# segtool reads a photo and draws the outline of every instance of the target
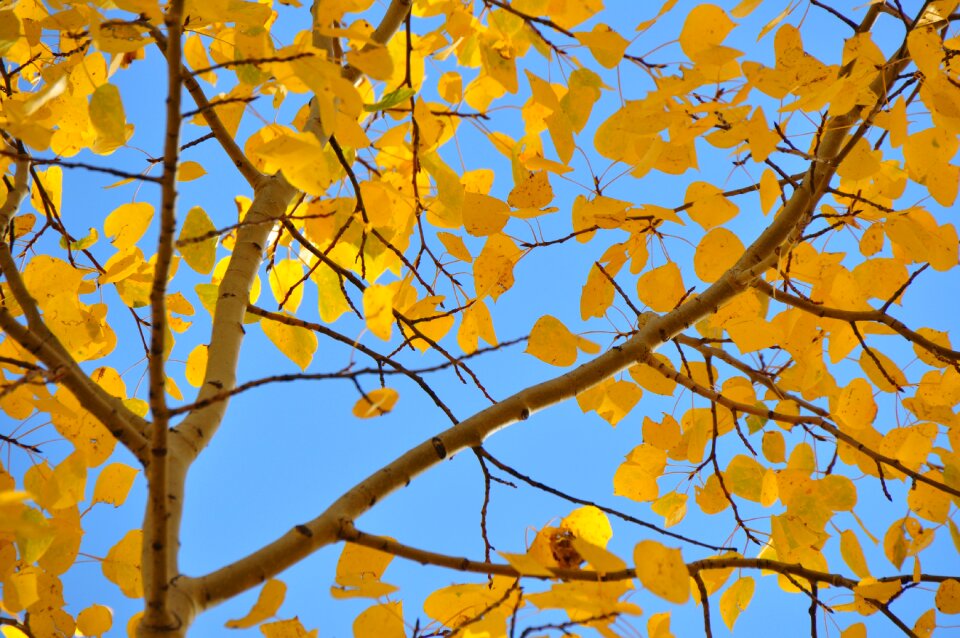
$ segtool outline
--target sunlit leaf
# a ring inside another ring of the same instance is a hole
[[[399,397],[397,391],[390,388],[379,388],[365,394],[365,395],[358,400],[353,409],[354,416],[361,418],[369,418],[383,415],[391,411]]]
[[[121,463],[111,463],[103,468],[98,476],[94,490],[92,503],[106,503],[117,507],[123,504],[127,497],[138,471],[137,469]]]
[[[688,600],[690,593],[690,576],[680,550],[667,547],[654,540],[644,540],[637,544],[634,550],[634,559],[638,578],[643,586],[652,593],[675,604],[683,604]]]
[[[725,625],[732,632],[736,621],[742,611],[746,610],[753,596],[755,588],[755,580],[751,577],[744,577],[735,581],[721,596],[719,604],[720,613]]]
[[[141,530],[131,530],[115,545],[108,552],[102,563],[102,570],[105,577],[118,586],[127,597],[134,598],[141,598],[143,594],[141,571],[142,536]]]
[[[286,592],[286,585],[281,581],[274,579],[269,579],[260,590],[256,603],[244,617],[239,619],[228,620],[225,624],[226,628],[240,629],[254,626],[275,615],[283,602]]]
[[[123,204],[108,215],[104,223],[104,233],[107,237],[111,237],[113,245],[120,251],[135,245],[147,230],[153,218],[154,212],[153,206],[147,203],[138,202]]]
[[[76,620],[77,624],[77,629],[86,636],[100,636],[109,631],[113,623],[113,614],[111,610],[104,606],[95,604],[81,611],[78,615]]]
[[[317,336],[310,330],[304,327],[264,318],[260,323],[264,333],[275,346],[287,357],[303,370],[308,367],[318,346]]]
[[[188,212],[182,226],[178,241],[179,251],[189,266],[201,274],[207,274],[213,269],[216,259],[216,253],[217,237],[214,226],[204,210],[199,207],[193,207]]]

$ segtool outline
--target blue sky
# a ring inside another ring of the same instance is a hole
[[[181,567],[190,575],[199,575],[236,559],[322,511],[336,496],[402,452],[448,426],[443,414],[409,382],[395,379],[401,400],[390,416],[359,422],[349,414],[357,395],[348,381],[275,384],[233,398],[223,429],[191,471],[183,530]],[[614,429],[594,414],[583,415],[573,401],[553,407],[494,436],[486,446],[492,454],[544,483],[659,524],[663,521],[646,506],[613,496],[612,475],[623,456],[639,443],[643,416],[681,415],[692,402],[689,394],[669,399],[646,393],[636,409]],[[357,523],[364,531],[389,535],[414,546],[476,558],[483,557],[478,523],[484,484],[474,455],[462,452],[374,508]],[[584,323],[579,318],[579,296],[589,266],[617,237],[584,245],[571,243],[536,250],[516,267],[516,285],[491,308],[501,341],[525,335],[542,314],[552,314],[606,347],[613,343],[612,329],[628,329],[626,316]],[[290,587],[279,617],[295,616],[325,637],[350,637],[352,620],[368,601],[334,601],[329,594],[340,546],[326,548],[280,576]],[[498,550],[520,552],[533,538],[536,529],[566,515],[574,506],[524,486],[515,489],[494,484],[489,516],[490,536]],[[755,164],[736,171],[725,152],[703,146],[699,172],[673,177],[652,173],[641,181],[621,177],[604,194],[641,203],[677,206],[689,181],[700,178],[723,188],[736,188],[760,177]],[[148,49],[147,60],[117,74],[129,120],[138,126],[131,145],[155,156],[160,153],[163,90],[159,55]],[[181,211],[201,204],[219,228],[235,221],[234,195],[251,195],[214,143],[208,142],[184,155],[203,164],[209,175],[181,186]],[[157,202],[157,192],[152,184],[103,189],[112,179],[67,171],[63,217],[69,229],[79,236],[119,204],[132,200]],[[806,600],[781,593],[771,578],[765,578],[737,627],[738,634],[752,635],[776,629],[781,638],[809,635]],[[470,362],[493,397],[500,399],[561,371],[524,354],[518,344]],[[421,599],[438,586],[481,579],[396,559],[384,579],[399,586],[407,623],[426,622]],[[145,485],[138,480],[127,506],[116,511],[99,505],[86,516],[83,552],[102,557],[127,530],[139,526]],[[908,306],[895,313],[909,324],[954,330],[960,303],[935,291],[957,284],[953,276],[931,277],[908,294]],[[65,579],[67,596],[75,612],[95,601],[113,606],[119,628],[138,607],[102,578],[98,561],[78,565]],[[825,62],[837,62],[848,27],[801,1],[787,21],[797,25],[803,17],[805,48]],[[109,318],[124,344],[101,364],[123,371],[128,390],[146,398],[145,363],[133,325],[123,309],[113,309]],[[578,142],[588,153],[594,129],[623,99],[641,98],[651,86],[647,76],[625,64],[620,73],[608,72],[603,79],[617,90],[606,93]],[[508,164],[467,121],[461,125],[458,141],[468,169],[486,167],[496,170],[493,194],[504,198],[512,186]],[[660,63],[680,60],[677,45],[659,46],[675,37],[692,2],[682,2],[653,29],[639,37],[628,50]],[[728,44],[746,51],[745,59],[767,62],[772,58],[772,32],[757,44],[756,33],[789,3],[768,1],[737,28]],[[295,371],[291,364],[252,326],[241,361],[241,380]],[[196,306],[195,326],[180,337],[169,368],[186,393],[181,364],[193,346],[208,339],[207,316],[191,291],[198,278],[182,263],[176,283]],[[461,420],[490,404],[474,389],[445,371],[429,379]],[[903,484],[889,483],[895,504],[886,503],[874,482],[866,480],[856,512],[863,519],[891,520],[903,516]],[[725,544],[734,529],[728,512],[712,517],[698,515],[691,495],[690,512],[677,531],[711,543]],[[560,237],[570,231],[569,204],[584,188],[551,176],[560,212],[538,220],[544,238]],[[653,15],[660,4],[611,1],[603,20],[631,39],[635,23]],[[194,635],[221,635],[224,620],[242,616],[255,598],[254,591],[199,617]],[[688,264],[701,231],[690,222],[684,227],[671,226],[667,246],[671,259]],[[763,230],[756,197],[738,199],[744,214],[729,226],[747,241]],[[670,606],[638,591],[633,598],[646,614],[617,625],[627,635],[644,635],[647,617]],[[613,551],[626,558],[649,532],[614,521]],[[350,351],[322,343],[310,371],[336,370],[349,363]],[[677,637],[702,633],[700,611],[690,606],[674,610],[673,630]],[[242,123],[241,139],[275,117],[267,97],[259,99]],[[943,560],[934,571],[956,573],[960,567],[955,551],[943,529],[931,555]],[[144,166],[145,154],[132,148],[95,161],[137,172]],[[281,33],[307,22],[308,10],[279,6]],[[884,18],[874,40],[888,53],[899,44],[901,34]],[[909,624],[928,607],[914,605],[909,593],[895,607]],[[347,315],[333,326],[346,335],[360,336],[364,326]],[[505,112],[487,126],[518,130],[519,113]],[[558,69],[532,54],[529,68],[543,77]],[[865,11],[859,2],[833,3],[856,20]],[[864,545],[871,566],[887,565],[881,550]],[[430,365],[441,360],[431,354],[405,358],[410,366]],[[576,181],[590,186],[582,156],[575,157]],[[517,238],[530,239],[530,231],[517,219],[507,228]],[[302,308],[316,309],[316,288],[307,288]],[[368,333],[361,342],[386,353],[390,348]],[[834,543],[828,552],[832,568],[845,572]],[[713,598],[714,636],[726,635]],[[833,622],[821,619],[821,635],[840,635]],[[522,627],[545,621],[528,611],[521,613]],[[428,65],[426,87],[447,68]],[[53,442],[43,448],[55,459],[67,446]],[[883,620],[869,619],[882,636],[893,631]],[[651,247],[650,264],[662,265],[665,254]],[[29,459],[13,454],[12,469],[22,471]],[[862,619],[844,614],[835,619],[841,628]],[[34,435],[39,442],[55,435],[49,426]],[[857,250],[840,238],[829,249]],[[260,305],[274,309],[265,284]],[[278,121],[287,122],[295,104],[283,108]],[[707,554],[685,546],[687,560]],[[187,126],[184,142],[204,132]],[[139,244],[147,250],[154,238],[150,232]],[[453,147],[444,156],[456,169]],[[856,529],[855,521],[838,519],[844,527]],[[595,168],[610,162],[591,156]],[[373,377],[363,382],[368,390],[377,386]],[[581,49],[575,53],[586,62],[590,53]],[[476,255],[481,242],[467,242]],[[235,635],[260,635],[254,628]],[[933,208],[942,223],[950,218]],[[109,254],[102,243],[94,254]],[[224,91],[233,83],[224,75]],[[872,530],[881,536],[886,524]],[[666,477],[664,487],[679,479]]]

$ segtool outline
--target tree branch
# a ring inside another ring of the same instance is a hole
[[[773,299],[809,313],[821,318],[830,318],[853,323],[860,322],[873,322],[885,325],[916,345],[947,361],[954,362],[960,361],[960,352],[943,346],[932,341],[911,329],[903,323],[886,313],[879,310],[860,311],[839,309],[825,306],[775,288],[763,280],[758,280],[752,285],[759,290]]]
[[[150,297],[151,319],[148,363],[149,383],[149,402],[153,420],[151,429],[149,462],[145,471],[148,484],[147,506],[144,524],[143,558],[145,611],[141,623],[148,631],[176,627],[178,622],[168,604],[168,585],[172,576],[178,573],[179,526],[183,494],[171,492],[168,479],[169,457],[168,441],[169,421],[166,399],[165,345],[168,326],[166,304],[167,283],[170,276],[176,227],[177,177],[181,124],[181,87],[183,0],[170,0],[164,20],[167,31],[167,40],[164,49],[167,65],[167,88],[163,166],[158,244]]]

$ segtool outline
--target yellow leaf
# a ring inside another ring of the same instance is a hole
[[[292,313],[296,312],[302,300],[304,287],[303,265],[297,260],[287,259],[275,263],[269,272],[269,285],[279,307]]]
[[[363,612],[354,620],[353,627],[354,638],[403,638],[407,635],[403,620],[402,601],[384,603],[370,607]]]
[[[331,587],[331,593],[336,597],[361,597],[378,598],[397,590],[394,586],[381,582],[382,577],[388,565],[393,559],[394,555],[351,543],[345,543],[337,565],[335,581],[339,587]]]
[[[606,573],[623,570],[627,567],[624,561],[608,550],[583,540],[575,537],[570,541],[575,551],[595,570],[602,573]]]
[[[907,214],[889,217],[884,224],[884,231],[894,244],[894,248],[901,250],[907,261],[929,263],[934,270],[944,272],[956,266],[958,261],[958,241],[956,229],[952,224],[937,225],[933,217],[926,211],[913,209]]]
[[[779,431],[773,430],[764,432],[762,442],[762,451],[767,460],[772,463],[783,463],[785,459],[785,443],[783,435]]]
[[[628,414],[639,401],[642,396],[642,390],[635,384],[625,380],[614,381],[608,378],[603,384],[594,387],[600,391],[597,397],[593,397],[594,403],[592,407],[600,417],[604,418],[610,425],[615,426]],[[580,404],[582,395],[587,393],[582,393],[576,396]],[[581,409],[585,406],[581,404]]]
[[[180,234],[178,238],[178,249],[189,266],[200,274],[209,274],[213,268],[216,260],[216,252],[217,236],[214,232],[216,229],[203,209],[199,207],[194,207],[189,210],[181,228]],[[198,241],[194,241],[201,237],[207,237]]]
[[[853,271],[854,278],[862,291],[870,297],[886,300],[892,297],[908,279],[909,275],[906,268],[902,262],[893,258],[873,258],[858,264]]]
[[[768,468],[764,473],[762,483],[760,497],[760,504],[766,508],[771,507],[777,500],[779,496],[779,488],[777,474],[775,470]]]
[[[506,634],[506,620],[515,608],[522,604],[519,591],[511,590],[514,579],[500,576],[494,576],[491,583],[457,584],[434,591],[424,601],[423,607],[425,614],[452,629],[470,621],[470,633],[475,636],[502,636]]]
[[[688,14],[681,32],[679,40],[682,49],[689,59],[697,63],[707,55],[712,48],[720,45],[735,25],[727,16],[726,12],[718,6],[706,3],[696,5]]]
[[[266,638],[317,638],[318,634],[318,629],[307,631],[297,617],[287,620],[283,620],[270,623],[265,623],[260,626],[260,630]]]
[[[882,603],[886,603],[895,595],[900,592],[901,588],[900,582],[895,580],[891,581],[881,581],[871,578],[863,578],[854,589],[854,592],[864,598],[875,600]]]
[[[841,638],[867,638],[866,628],[863,623],[856,623],[841,632]]]
[[[879,171],[881,166],[880,162],[881,154],[873,150],[867,139],[860,138],[837,169],[837,174],[845,179],[854,180],[864,180],[874,175]]]
[[[647,634],[649,638],[675,638],[674,634],[670,631],[670,612],[664,612],[651,615],[647,622]]]
[[[456,103],[461,101],[463,94],[462,75],[454,71],[449,71],[442,74],[438,80],[437,89],[442,99],[450,103]]]
[[[765,214],[769,213],[774,204],[780,196],[782,191],[780,185],[774,172],[770,169],[766,169],[761,176],[759,192],[761,205],[761,209]]]
[[[644,540],[637,544],[634,550],[634,560],[638,579],[644,587],[652,593],[675,604],[683,604],[688,600],[690,593],[690,576],[680,550],[667,547],[653,540]]]
[[[748,16],[761,4],[762,0],[741,0],[741,2],[730,12],[733,17],[738,18],[744,18]]]
[[[939,584],[935,598],[935,603],[938,610],[946,614],[960,614],[960,581],[950,578]]]
[[[851,480],[843,475],[832,474],[826,476],[817,482],[819,502],[824,506],[836,511],[851,511],[857,502],[857,493],[856,488]]]
[[[375,335],[384,341],[388,341],[391,337],[394,317],[393,312],[394,295],[396,291],[395,287],[373,284],[363,291],[363,311],[368,329]]]
[[[833,408],[832,412],[838,423],[846,429],[860,430],[869,426],[877,415],[877,407],[874,401],[870,385],[863,378],[855,378],[841,391],[837,401],[837,405]]]
[[[630,43],[610,27],[604,24],[596,24],[592,31],[574,33],[575,37],[584,45],[588,47],[596,60],[603,66],[609,69],[616,68]]]
[[[755,502],[760,502],[764,471],[763,466],[750,456],[742,455],[736,455],[730,462],[724,472],[725,485],[730,492],[734,494]]]
[[[552,316],[546,315],[538,319],[531,331],[526,352],[549,364],[563,367],[571,365],[577,360],[577,337],[566,328],[559,320]]]
[[[941,524],[945,523],[948,517],[950,508],[950,496],[941,490],[926,483],[917,481],[913,488],[907,492],[907,504],[917,515],[934,523]],[[946,482],[942,473],[936,470],[930,470],[922,475],[942,484]]]
[[[664,517],[664,526],[668,528],[682,521],[686,514],[688,495],[676,492],[671,492],[654,501],[651,506],[652,511]]]
[[[581,318],[585,320],[591,317],[603,317],[608,309],[612,304],[614,299],[615,289],[609,278],[595,265],[589,271],[587,281],[581,291],[580,306]]]
[[[907,540],[905,535],[904,520],[902,519],[893,522],[884,537],[883,545],[885,554],[889,561],[899,570],[907,554]]]
[[[870,353],[863,351],[859,359],[860,366],[874,384],[883,391],[892,392],[901,391],[908,383],[906,377],[897,365],[889,357],[873,348]]]
[[[305,192],[318,197],[323,196],[331,181],[331,176],[323,149],[313,134],[297,132],[282,129],[279,134],[249,152],[252,157],[263,162],[263,170],[270,172],[282,170],[285,178],[295,187]]]
[[[13,10],[6,9],[0,12],[0,55],[6,55],[9,50],[20,40],[21,28],[21,24],[19,18]]]
[[[668,451],[681,441],[681,431],[680,426],[674,418],[668,414],[664,414],[662,421],[658,423],[645,416],[642,427],[643,440],[657,448],[664,451]]]
[[[197,162],[193,161],[185,161],[180,164],[177,173],[177,180],[181,182],[186,182],[195,180],[207,173],[203,166]]]
[[[703,237],[697,247],[693,262],[696,274],[703,282],[712,283],[718,280],[744,253],[744,247],[738,236],[729,230],[722,228],[714,228]]]
[[[870,578],[871,575],[864,556],[859,542],[853,531],[849,530],[845,530],[841,532],[840,541],[840,549],[842,558],[846,564],[860,579]]]
[[[143,594],[140,564],[142,549],[142,534],[140,530],[131,530],[115,545],[108,552],[102,563],[102,570],[105,577],[118,586],[127,597],[134,598],[141,598]]]
[[[269,579],[260,590],[256,603],[244,617],[239,619],[228,620],[224,625],[228,628],[239,629],[252,627],[276,615],[285,598],[286,586],[281,580]]]
[[[97,87],[91,97],[88,112],[90,121],[97,133],[96,152],[107,155],[126,143],[127,135],[127,129],[125,115],[119,89],[114,85],[108,83]]]
[[[651,309],[657,312],[667,312],[673,309],[684,296],[685,292],[679,267],[674,262],[668,262],[667,264],[646,272],[637,281],[637,294],[640,300]]]
[[[32,184],[30,197],[31,205],[36,211],[45,215],[49,215],[45,200],[50,202],[56,211],[60,211],[62,203],[62,168],[54,165],[50,167],[45,171],[37,171],[37,178]],[[46,197],[41,196],[40,186],[43,187]]]
[[[521,252],[509,237],[501,234],[495,234],[488,238],[479,256],[475,259],[473,268],[476,293],[477,298],[481,299],[489,295],[495,300],[504,292],[512,287],[514,282],[513,268],[521,256]]]
[[[497,551],[505,560],[521,574],[533,576],[545,576],[549,577],[553,576],[553,571],[543,564],[536,556],[526,553],[520,554]]]
[[[112,626],[113,616],[111,610],[107,607],[100,605],[94,604],[80,612],[76,619],[77,629],[85,636],[99,636],[105,634]]]
[[[586,230],[595,226],[606,229],[619,228],[625,223],[627,210],[631,207],[629,202],[602,196],[598,196],[590,200],[579,194],[573,203],[572,212],[573,229],[578,232]],[[590,240],[594,234],[593,232],[583,232],[577,235],[577,242],[584,243]]]
[[[755,580],[751,577],[747,576],[739,579],[732,584],[721,596],[719,604],[720,613],[725,625],[732,632],[736,621],[740,613],[747,608],[752,598],[755,587]]]
[[[518,182],[508,196],[507,203],[521,212],[525,209],[539,209],[548,205],[553,199],[554,194],[546,171],[534,171],[527,174],[525,178]],[[514,216],[519,214],[515,211]]]
[[[503,42],[491,34],[490,37],[478,38],[479,42],[482,66],[487,76],[493,80],[509,93],[516,93],[518,89],[518,83],[516,69],[515,52],[512,46]]]
[[[184,57],[191,70],[195,71],[212,66],[208,57],[201,38],[195,34],[191,34],[186,38],[183,51]],[[196,76],[215,86],[217,77],[214,71],[208,71]]]
[[[483,300],[476,300],[465,309],[462,315],[461,324],[457,334],[457,343],[466,354],[471,354],[476,351],[479,339],[482,339],[491,346],[496,346],[498,342],[488,307]]]
[[[687,188],[684,201],[689,207],[687,211],[691,219],[707,230],[720,225],[732,219],[737,215],[739,210],[736,204],[724,197],[720,189],[706,182],[694,181]],[[713,5],[698,5],[698,9],[705,6],[709,7]]]
[[[207,365],[208,346],[205,344],[200,344],[194,348],[188,356],[186,364],[185,376],[188,383],[194,387],[199,388],[202,384]]]
[[[659,489],[656,481],[661,475],[666,466],[666,452],[648,443],[644,443],[633,449],[627,457],[625,462],[619,466],[614,476],[614,494],[626,497],[639,502],[653,501],[658,497]]]
[[[175,380],[171,377],[167,377],[164,382],[166,391],[168,395],[179,401],[183,401],[183,396]]]
[[[931,638],[935,629],[937,624],[936,617],[936,609],[929,609],[916,620],[913,629],[914,633],[917,634],[918,638]]]
[[[390,79],[393,73],[394,67],[388,48],[384,46],[368,46],[361,50],[352,50],[347,53],[347,60],[350,65],[356,67],[375,80],[385,81]]]
[[[908,49],[912,59],[920,71],[929,76],[935,76],[939,75],[940,66],[943,60],[943,47],[939,36],[934,29],[928,28],[913,29],[908,35],[907,42]]]
[[[561,520],[560,528],[570,531],[577,538],[601,548],[606,548],[608,542],[612,536],[613,532],[606,514],[594,506],[585,506],[574,510]]]
[[[317,348],[318,342],[316,335],[310,330],[306,328],[268,319],[261,319],[260,324],[264,333],[273,344],[286,356],[303,370],[308,367]]]
[[[464,196],[462,215],[464,229],[473,236],[485,236],[500,232],[509,220],[510,210],[509,206],[499,199],[483,194],[467,192]]]
[[[645,364],[638,364],[630,367],[628,371],[631,377],[641,386],[647,390],[663,396],[672,396],[675,390],[677,383],[673,378],[665,375],[652,366]],[[672,364],[666,356],[655,352],[652,356],[655,359],[669,371],[674,371]]]
[[[138,202],[122,204],[107,216],[104,223],[104,232],[106,236],[113,238],[112,243],[117,249],[122,251],[135,245],[149,227],[154,214],[154,207],[147,203]]]
[[[464,262],[469,263],[473,261],[473,257],[464,243],[463,239],[460,236],[445,232],[438,232],[437,236],[450,255]]]
[[[311,276],[318,288],[318,302],[320,318],[325,322],[330,323],[335,321],[344,313],[350,311],[350,306],[341,287],[341,280],[335,271],[326,265],[321,265],[314,269]]]
[[[106,503],[118,507],[124,503],[131,488],[138,471],[137,469],[121,463],[112,463],[102,469],[96,481],[92,503]]]
[[[359,418],[368,418],[381,416],[391,411],[399,397],[397,391],[390,388],[379,388],[368,393],[357,401],[353,408],[353,415]]]

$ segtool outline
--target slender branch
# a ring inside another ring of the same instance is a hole
[[[898,320],[886,313],[878,310],[863,311],[845,310],[825,306],[775,288],[765,281],[758,280],[752,285],[759,290],[773,299],[805,311],[818,317],[836,319],[848,322],[873,322],[882,324],[887,326],[905,338],[935,355],[947,361],[955,362],[960,361],[960,352],[943,346],[932,341],[914,331]]]
[[[698,570],[692,576],[697,586],[702,608],[704,628],[704,633],[707,638],[713,638],[712,629],[709,596],[701,574]]]
[[[550,567],[543,566],[549,573],[523,574],[510,564],[488,562],[444,554],[410,546],[387,537],[370,534],[357,529],[353,524],[345,522],[338,534],[338,539],[381,551],[425,565],[432,565],[464,572],[541,580],[583,581],[590,582],[611,582],[636,578],[634,567],[605,573],[589,569]],[[815,583],[823,583],[853,591],[859,585],[859,580],[834,573],[807,568],[802,565],[769,559],[724,556],[703,559],[687,563],[687,568],[692,578],[697,579],[703,571],[727,569],[757,569],[802,578]],[[940,583],[953,577],[945,575],[920,574],[920,582]],[[883,582],[898,581],[902,583],[913,582],[913,574],[903,574],[882,578]],[[705,592],[701,592],[702,601],[706,600]]]
[[[130,179],[160,184],[160,178],[142,174],[80,162],[69,161],[56,158],[39,158],[22,154],[22,153],[0,150],[0,155],[12,158],[15,160],[22,159],[27,159],[32,166],[50,165],[54,165],[66,168],[72,168],[103,173],[126,179]]]
[[[166,400],[165,346],[167,327],[166,292],[172,264],[174,235],[176,230],[177,175],[181,126],[181,92],[182,36],[184,0],[170,0],[164,20],[167,31],[167,42],[164,50],[167,68],[166,128],[165,132],[158,245],[150,296],[151,318],[148,365],[149,379],[149,402],[153,420],[150,441],[150,455],[146,470],[148,485],[148,500],[144,528],[144,586],[145,608],[142,624],[146,627],[155,628],[174,627],[178,624],[168,607],[168,582],[177,572],[179,535],[177,527],[180,516],[170,510],[182,502],[182,494],[171,494],[168,479],[169,451],[167,443],[169,419]]]
[[[629,515],[612,508],[568,494],[525,475],[491,455],[485,448],[475,448],[482,457],[489,461],[500,470],[536,488],[559,497],[567,501],[581,505],[592,506],[610,515],[625,521],[645,528],[665,536],[687,543],[716,551],[733,551],[731,547],[711,545],[662,528],[643,520]]]

